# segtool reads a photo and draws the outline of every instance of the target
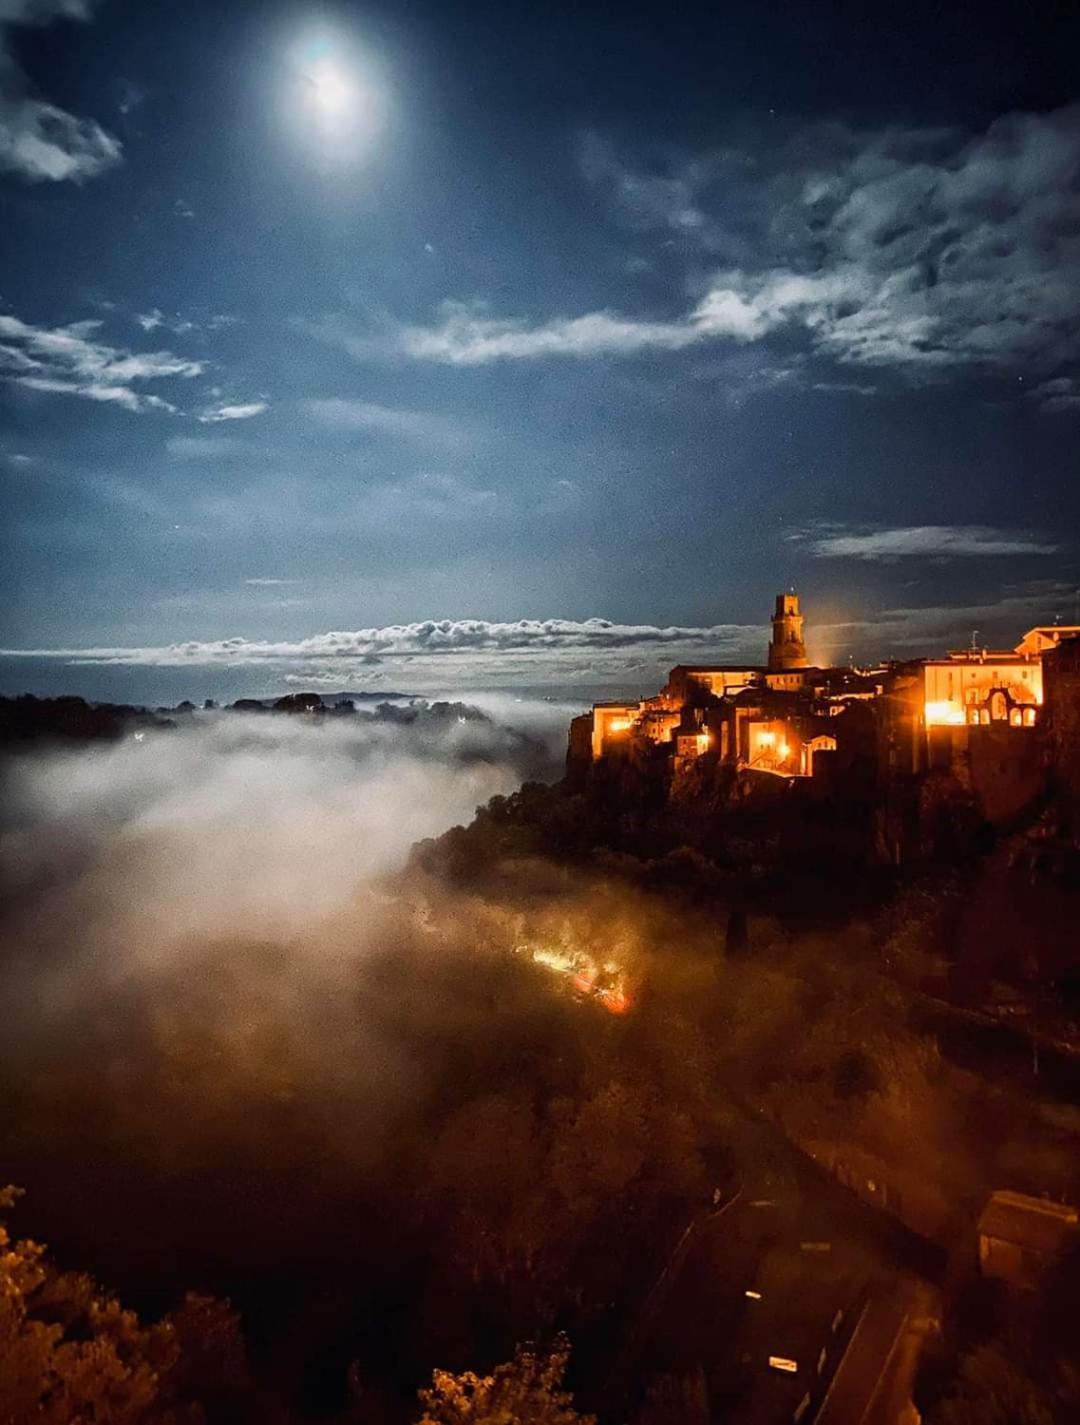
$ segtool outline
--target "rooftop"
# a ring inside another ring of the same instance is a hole
[[[1077,1230],[1080,1219],[1077,1208],[1002,1189],[992,1194],[979,1220],[978,1230],[981,1235],[1016,1243],[1039,1251],[1051,1253],[1059,1251]]]

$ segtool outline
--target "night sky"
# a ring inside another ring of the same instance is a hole
[[[1075,620],[1080,510],[1080,8],[1073,6],[522,3],[455,0],[314,5],[224,0],[0,0],[0,462],[4,528],[0,688],[144,699],[280,689],[653,688],[674,662],[762,658],[773,595],[791,585],[802,594],[816,661],[903,655],[977,642],[1010,647],[1032,623]]]

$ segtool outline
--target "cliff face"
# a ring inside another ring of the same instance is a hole
[[[573,789],[578,790],[587,783],[592,765],[592,739],[593,717],[592,713],[585,713],[572,719],[569,732],[566,768],[567,779]]]
[[[1044,656],[1043,667],[1044,679],[1046,748],[1051,787],[1065,823],[1065,829],[1074,841],[1080,843],[1080,637],[1062,642],[1057,649]]]

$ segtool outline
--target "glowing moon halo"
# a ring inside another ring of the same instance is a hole
[[[312,66],[307,76],[311,91],[312,101],[320,114],[329,120],[338,120],[347,117],[355,106],[357,95],[355,87],[346,74],[332,60],[322,60]]]
[[[280,93],[281,113],[290,132],[319,171],[336,170],[363,160],[369,154],[385,118],[385,89],[374,57],[343,35],[310,37],[296,43],[290,54],[290,81]]]

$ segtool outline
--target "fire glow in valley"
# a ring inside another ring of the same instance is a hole
[[[581,996],[592,998],[612,1014],[623,1014],[633,1007],[627,988],[625,977],[616,962],[609,960],[599,964],[583,951],[570,952],[522,945],[516,948],[516,953],[528,956],[532,961],[565,978],[573,992]]]

